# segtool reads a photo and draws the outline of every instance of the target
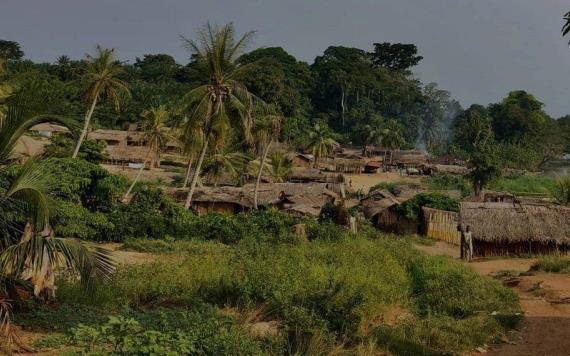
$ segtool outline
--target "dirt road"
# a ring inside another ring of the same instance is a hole
[[[491,346],[487,355],[514,356],[531,356],[546,355],[551,356],[570,355],[570,304],[561,302],[570,297],[570,275],[535,272],[520,276],[520,283],[512,289],[518,294],[525,318],[517,330],[510,332],[508,336],[509,343]],[[527,272],[534,263],[536,259],[497,259],[474,262],[467,264],[481,275],[490,275],[505,271],[520,272]],[[415,246],[420,250],[431,255],[444,255],[459,258],[458,248],[438,241],[434,246]]]

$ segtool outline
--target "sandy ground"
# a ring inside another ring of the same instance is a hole
[[[520,284],[512,289],[518,294],[525,318],[519,328],[509,333],[507,343],[490,347],[487,354],[506,356],[570,355],[570,303],[561,303],[566,298],[570,298],[570,275],[537,272],[533,272],[520,277]],[[527,272],[536,260],[532,259],[491,259],[493,260],[476,261],[466,264],[482,275],[491,275],[498,272],[504,271]],[[415,246],[420,250],[431,255],[444,255],[459,259],[459,248],[438,241],[435,246]]]
[[[345,174],[347,181],[352,180],[352,186],[355,191],[361,188],[367,194],[370,188],[371,187],[381,182],[390,183],[400,182],[413,183],[420,183],[422,178],[421,176],[412,176],[402,175],[398,173],[394,172],[380,172],[382,173],[368,174],[361,174],[357,175],[353,174]]]

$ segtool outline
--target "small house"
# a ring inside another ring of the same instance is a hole
[[[469,226],[473,236],[475,256],[519,255],[528,254],[544,254],[560,252],[568,252],[570,248],[570,208],[548,203],[516,203],[494,202],[463,202],[460,206],[459,220],[463,229]]]
[[[293,167],[298,167],[309,168],[313,167],[314,163],[314,156],[310,154],[305,154],[297,152],[287,154],[287,158],[291,161]]]
[[[55,124],[49,123],[43,123],[32,126],[29,131],[36,132],[39,136],[50,138],[55,135],[70,132],[69,129],[63,126]]]
[[[459,245],[461,236],[458,230],[459,222],[459,214],[455,212],[434,209],[426,207],[422,207],[423,225],[423,234],[429,238],[446,242],[455,245]]]

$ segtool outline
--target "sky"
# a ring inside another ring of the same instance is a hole
[[[371,50],[374,42],[415,43],[424,59],[414,72],[423,83],[437,82],[441,89],[448,90],[465,108],[474,103],[485,104],[501,101],[511,90],[527,90],[544,103],[546,112],[555,117],[570,114],[570,47],[567,39],[561,38],[562,15],[570,9],[568,0],[261,0],[2,0],[0,4],[0,39],[19,41],[29,59],[52,62],[62,54],[79,59],[99,45],[116,48],[121,59],[131,61],[147,53],[169,53],[182,63],[188,62],[189,53],[182,47],[180,36],[190,37],[208,21],[219,24],[233,21],[239,33],[255,29],[256,35],[251,48],[281,46],[299,59],[310,63],[330,45],[340,45]]]

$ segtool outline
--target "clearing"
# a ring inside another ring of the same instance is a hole
[[[513,279],[512,289],[519,295],[521,305],[526,317],[517,330],[511,332],[504,344],[491,346],[488,351],[488,355],[505,355],[510,356],[533,355],[562,355],[570,353],[570,275],[539,272],[528,272],[537,259],[527,258],[507,258],[503,259],[489,259],[466,264],[482,275],[494,276],[498,274],[513,275],[523,274]],[[459,248],[442,242],[438,242],[432,246],[416,245],[418,249],[430,255],[444,255],[459,259]]]

